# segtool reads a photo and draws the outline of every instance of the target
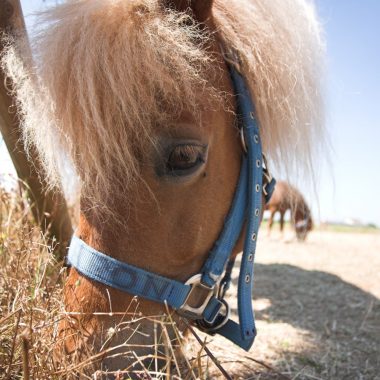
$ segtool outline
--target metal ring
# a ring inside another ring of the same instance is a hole
[[[223,299],[219,299],[219,301],[223,304],[224,308],[224,313],[219,314],[219,316],[216,321],[212,324],[210,324],[205,321],[201,319],[199,320],[195,320],[197,325],[200,330],[210,334],[213,335],[214,333],[228,322],[230,315],[230,308],[228,303]]]
[[[244,133],[244,129],[242,128],[240,128],[240,138],[242,147],[244,152],[246,153],[248,152],[248,148],[246,142]]]
[[[215,286],[210,287],[202,283],[202,274],[197,274],[189,278],[185,283],[185,285],[190,285],[191,287],[189,292],[184,302],[177,310],[178,314],[179,314],[189,319],[196,319],[200,318],[203,314],[211,298],[217,294],[217,287]],[[188,304],[188,302],[191,298],[192,293],[200,288],[205,294],[201,300],[201,304],[193,306]]]

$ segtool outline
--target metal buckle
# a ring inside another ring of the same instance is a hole
[[[182,316],[189,319],[194,320],[199,329],[209,334],[213,335],[219,329],[226,324],[230,316],[230,308],[227,302],[220,295],[220,286],[217,284],[212,287],[207,286],[201,282],[202,274],[197,274],[190,278],[185,284],[191,285],[190,291],[181,307],[176,311]],[[217,297],[221,305],[211,320],[206,320],[204,316],[204,312],[212,297]],[[195,306],[188,305],[188,303],[195,290],[206,292],[205,296],[201,301],[197,301],[199,305]]]
[[[262,187],[264,195],[267,196],[268,194],[267,190],[266,189],[267,185],[271,182],[273,178],[268,168],[266,156],[263,154],[262,153],[263,168],[263,185]]]
[[[192,320],[197,319],[203,319],[203,315],[204,311],[208,304],[210,300],[213,296],[217,295],[218,290],[217,286],[210,287],[206,285],[201,282],[202,274],[196,274],[186,281],[185,285],[191,285],[191,288],[184,302],[177,310],[178,313],[183,316]],[[193,294],[197,289],[201,292],[207,292],[203,300],[199,301],[200,305],[194,306],[189,305],[188,302]]]
[[[223,299],[219,299],[219,300],[222,304],[224,308],[224,310],[220,309],[213,320],[211,321],[206,321],[205,319],[199,320],[196,321],[197,326],[200,330],[205,332],[211,335],[215,334],[216,332],[228,322],[230,315],[230,308],[227,302]]]

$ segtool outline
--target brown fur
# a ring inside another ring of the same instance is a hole
[[[291,210],[291,221],[296,233],[297,238],[300,240],[305,240],[307,233],[311,231],[313,227],[312,215],[310,209],[301,193],[297,189],[286,182],[282,181],[278,181],[276,185],[275,190],[270,200],[265,207],[271,212],[270,218],[268,224],[268,232],[269,234],[273,224],[274,216],[278,211],[280,214],[280,229],[283,234],[284,222],[284,218],[286,211]]]

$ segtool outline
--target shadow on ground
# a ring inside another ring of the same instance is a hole
[[[256,312],[256,320],[268,323],[284,323],[308,333],[313,341],[312,348],[308,348],[301,352],[293,352],[285,347],[278,347],[278,356],[285,358],[275,363],[275,368],[293,378],[298,372],[297,379],[336,379],[355,380],[362,379],[371,380],[380,379],[380,303],[379,299],[355,286],[342,280],[338,276],[319,271],[310,271],[286,264],[255,264],[255,276],[254,299],[257,304],[264,299],[267,306]],[[281,377],[268,373],[262,373],[259,379],[280,379]],[[239,378],[252,378],[253,374],[248,372]],[[234,285],[238,280],[234,278]],[[259,351],[261,347],[255,347]]]

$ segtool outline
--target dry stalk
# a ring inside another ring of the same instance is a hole
[[[140,365],[143,370],[144,374],[146,375],[149,380],[153,378],[150,375],[148,370],[142,361],[140,357],[138,357],[136,353],[133,351],[132,353],[136,360]]]
[[[189,324],[186,320],[182,319],[187,326],[189,330],[196,339],[198,342],[204,349],[207,354],[223,375],[227,380],[232,380],[232,378],[223,367],[215,357],[212,353],[207,346],[205,346],[200,338],[195,332],[194,330]]]
[[[368,307],[365,314],[361,324],[359,328],[359,330],[362,330],[364,327],[366,322],[372,311],[374,304],[374,300],[371,300],[369,303]]]
[[[189,374],[194,377],[193,378],[193,379],[197,379],[198,378],[195,374],[193,370],[193,366],[189,361],[186,355],[185,351],[183,347],[183,340],[181,336],[180,335],[178,328],[175,327],[176,326],[174,320],[172,319],[172,315],[166,302],[165,301],[166,312],[170,323],[174,326],[174,332],[176,336],[177,341],[180,342],[178,346],[182,356],[185,360],[187,366],[189,370]]]
[[[9,364],[6,375],[6,380],[7,380],[10,378],[11,374],[11,370],[13,361],[15,345],[20,321],[21,316],[22,312],[20,308],[16,313],[18,313],[17,318],[14,335],[13,336],[12,344],[10,353]],[[15,313],[11,314],[14,315],[14,314]]]
[[[292,380],[287,376],[278,371],[268,364],[263,361],[247,356],[243,357],[248,360],[252,361],[268,369],[285,380]]]
[[[29,380],[30,378],[29,358],[29,340],[28,333],[24,332],[21,337],[22,351],[23,372],[23,379],[25,380]]]

